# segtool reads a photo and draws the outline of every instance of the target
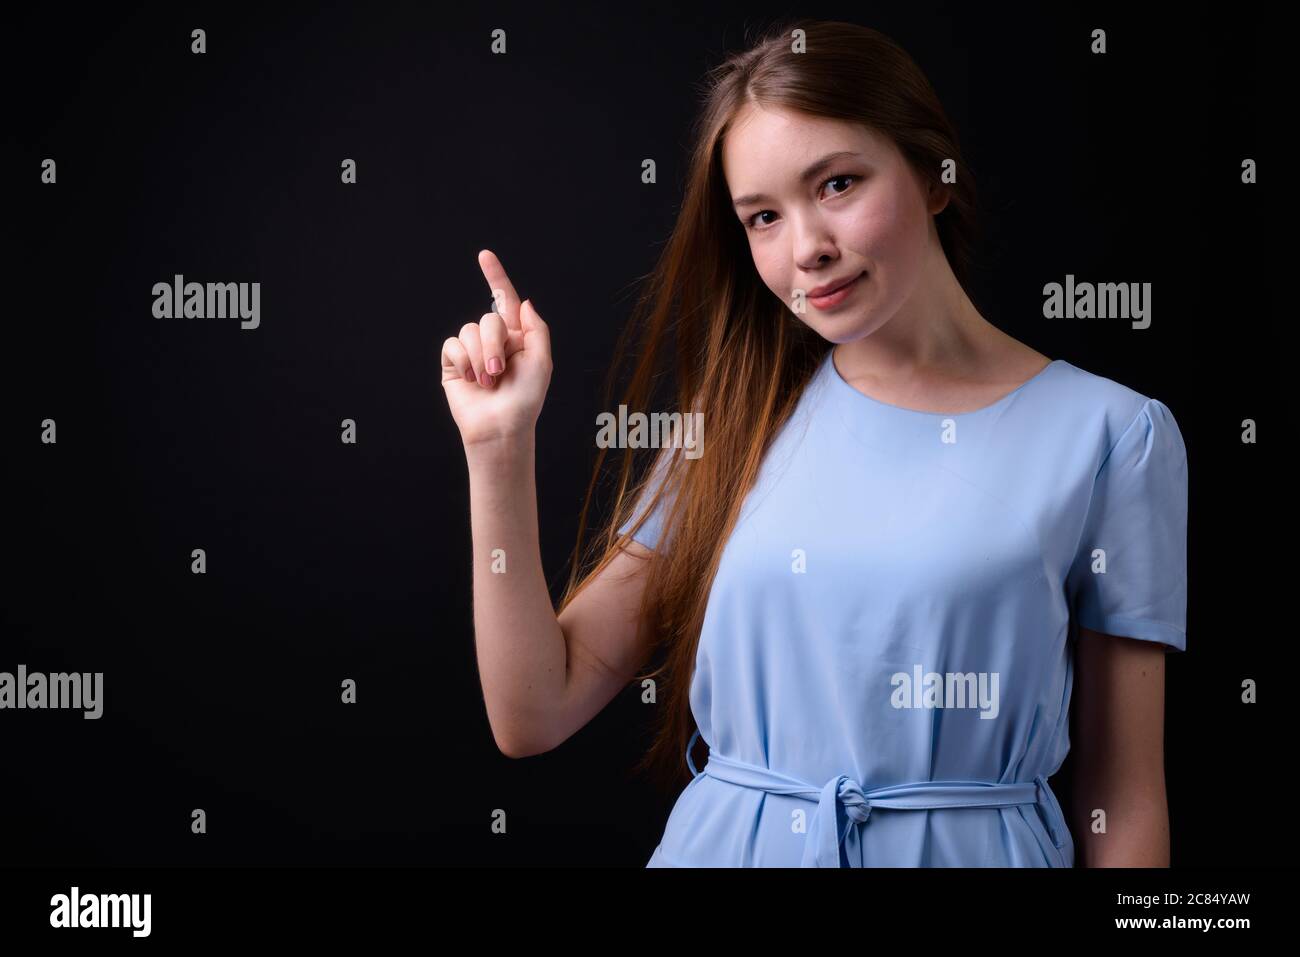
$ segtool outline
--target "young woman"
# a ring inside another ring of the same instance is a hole
[[[965,289],[976,196],[953,129],[919,67],[885,36],[849,23],[785,26],[711,72],[679,220],[638,311],[645,331],[625,405],[645,410],[660,343],[674,339],[677,409],[702,413],[707,439],[701,456],[666,447],[637,495],[628,495],[631,461],[624,455],[615,514],[581,578],[577,561],[557,617],[538,557],[533,430],[552,372],[547,327],[487,249],[478,258],[498,307],[443,344],[443,384],[470,463],[476,647],[488,714],[497,743],[510,756],[537,754],[562,743],[637,677],[659,729],[644,765],[688,780],[649,866],[1073,866],[1077,852],[1085,865],[1167,865],[1169,844],[1163,765],[1163,652],[1185,649],[1187,470],[1182,434],[1165,404],[1013,340],[980,315]],[[1071,693],[1075,700],[1074,836],[1048,783],[1069,751]],[[690,751],[699,736],[709,748],[702,770]]]

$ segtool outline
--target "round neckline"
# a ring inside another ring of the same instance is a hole
[[[828,350],[824,361],[829,367],[829,376],[841,392],[851,393],[851,398],[879,409],[907,416],[919,416],[958,419],[974,417],[994,410],[1008,403],[1055,367],[1065,361],[1061,359],[1052,359],[1041,369],[1014,389],[987,405],[977,409],[959,413],[937,412],[918,410],[881,401],[863,393],[845,380],[836,367],[834,360],[834,347]]]

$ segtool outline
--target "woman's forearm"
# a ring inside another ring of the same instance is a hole
[[[516,439],[479,443],[465,448],[469,474],[473,565],[473,613],[477,659],[490,724],[499,749],[512,756],[523,756],[548,749],[548,716],[555,714],[566,680],[567,646],[547,587],[540,555],[535,474],[535,438],[531,432]]]
[[[1076,793],[1073,831],[1078,863],[1084,867],[1168,867],[1170,863],[1170,838],[1168,808],[1163,778],[1158,784],[1154,783],[1108,794],[1085,790]],[[1096,811],[1104,811],[1105,832],[1094,833],[1094,821],[1102,820]]]

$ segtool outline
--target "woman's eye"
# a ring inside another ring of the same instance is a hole
[[[842,181],[856,180],[858,177],[852,174],[845,174],[832,177],[822,182],[821,189],[832,183]],[[747,220],[747,224],[750,228],[754,228],[758,226],[757,220],[762,216],[770,214],[775,215],[772,210],[763,210],[754,214]],[[847,184],[843,189],[833,195],[841,195],[848,188]],[[764,226],[769,225],[765,222]]]
[[[858,177],[851,175],[840,175],[832,178],[824,182],[823,186],[833,182],[844,180],[853,180]]]

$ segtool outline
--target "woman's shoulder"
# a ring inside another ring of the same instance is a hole
[[[1180,427],[1173,412],[1165,402],[1105,375],[1084,369],[1065,360],[1055,360],[1053,381],[1056,391],[1047,404],[1060,419],[1065,434],[1071,434],[1079,441],[1090,435],[1104,455],[1127,436],[1131,442],[1149,446],[1156,444],[1167,445],[1175,458],[1185,455],[1185,446]]]
[[[1104,410],[1118,416],[1131,418],[1148,403],[1159,400],[1110,377],[1078,366],[1065,359],[1056,359],[1053,363],[1058,374],[1055,378],[1058,388],[1071,397],[1084,407],[1094,410]]]

